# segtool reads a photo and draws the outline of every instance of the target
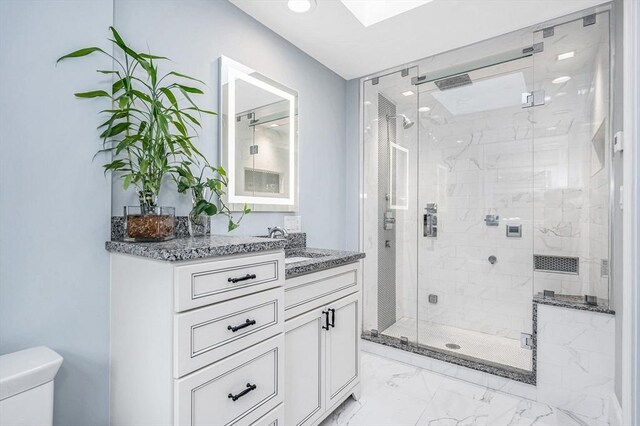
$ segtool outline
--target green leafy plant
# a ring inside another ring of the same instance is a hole
[[[212,201],[213,194],[221,198],[228,183],[224,168],[210,166],[192,142],[201,124],[198,118],[203,114],[215,115],[217,113],[199,108],[192,98],[205,93],[197,85],[205,85],[201,80],[173,71],[159,75],[157,62],[170,60],[166,57],[136,51],[126,44],[115,28],[110,27],[113,38],[109,40],[113,43],[117,53],[111,54],[98,47],[90,47],[77,50],[59,58],[56,63],[66,59],[82,57],[96,53],[105,55],[112,59],[116,70],[96,70],[102,74],[111,75],[114,81],[110,93],[103,90],[74,93],[77,98],[108,98],[112,104],[112,108],[100,111],[108,119],[99,126],[103,147],[97,152],[112,152],[112,160],[104,165],[105,173],[111,171],[121,179],[125,190],[133,185],[137,190],[142,212],[152,212],[157,205],[157,200],[164,179],[169,176],[180,185],[181,192],[185,192],[184,185],[188,184],[194,198],[194,212],[213,215],[219,212],[229,216],[229,230],[236,229],[240,220],[235,223],[229,210],[220,199],[222,207],[218,209]],[[191,166],[199,167],[200,162],[206,164],[196,175],[191,172]],[[205,171],[214,172],[213,177],[203,178]],[[205,197],[202,188],[210,188],[210,195]],[[250,211],[245,207],[242,216]]]
[[[225,170],[221,167],[215,167],[208,164],[201,168],[198,174],[193,173],[189,164],[185,162],[178,169],[179,178],[177,180],[178,192],[182,193],[191,192],[193,205],[190,215],[192,220],[201,215],[212,216],[218,214],[224,214],[228,219],[228,231],[230,232],[239,227],[241,220],[251,211],[245,204],[238,220],[236,221],[227,205],[223,201],[223,196],[228,185],[228,179]],[[219,207],[212,202],[214,195],[218,198],[220,206]]]
[[[136,186],[143,210],[155,207],[163,180],[168,174],[176,173],[176,166],[186,160],[193,161],[198,157],[204,158],[192,142],[194,136],[189,133],[202,126],[195,115],[216,113],[198,107],[192,99],[193,95],[204,94],[201,89],[188,84],[205,84],[198,79],[173,71],[160,76],[156,62],[169,60],[168,58],[135,51],[127,45],[115,29],[110,27],[113,36],[110,40],[119,52],[113,55],[97,47],[89,47],[72,52],[59,58],[57,62],[67,59],[83,57],[95,53],[103,54],[111,58],[116,66],[114,70],[98,70],[99,73],[112,75],[114,80],[110,94],[103,90],[96,90],[74,94],[79,98],[108,98],[112,103],[112,108],[101,111],[108,119],[100,125],[103,147],[100,151],[109,151],[113,153],[112,161],[104,165],[105,171],[115,172],[122,180],[125,191],[131,185]]]

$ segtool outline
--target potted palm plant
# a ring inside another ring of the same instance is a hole
[[[108,98],[112,104],[111,108],[99,112],[106,116],[106,120],[100,127],[103,147],[99,152],[112,152],[112,160],[104,165],[105,172],[115,173],[121,180],[125,191],[132,185],[137,189],[139,206],[125,207],[125,239],[140,241],[156,241],[174,238],[175,220],[175,208],[158,206],[158,198],[164,180],[170,176],[178,182],[183,171],[205,159],[192,142],[201,125],[198,119],[201,114],[216,114],[197,106],[192,97],[203,94],[202,90],[196,86],[205,84],[198,79],[173,71],[159,75],[157,63],[169,58],[136,51],[128,45],[114,28],[110,26],[115,50],[113,55],[97,47],[90,47],[74,51],[59,58],[57,62],[67,59],[83,57],[94,53],[106,55],[113,60],[115,70],[98,70],[99,73],[111,75],[114,81],[110,93],[103,90],[96,90],[74,94],[79,98]],[[226,180],[217,179],[214,186],[222,190],[227,184]],[[208,205],[204,211],[208,214],[217,212]]]

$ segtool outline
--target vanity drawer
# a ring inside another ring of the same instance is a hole
[[[280,404],[275,408],[252,424],[251,426],[284,426],[284,405]]]
[[[196,426],[250,424],[258,420],[283,401],[283,354],[284,336],[280,335],[263,342],[181,379],[176,380],[175,388],[175,424],[183,426],[189,425]]]
[[[198,263],[175,267],[175,310],[179,312],[238,297],[275,287],[283,285],[284,277],[284,254],[282,251],[263,255],[235,257],[211,262]]]
[[[359,267],[360,263],[350,264],[313,273],[292,278],[286,281],[285,286],[285,320],[293,317],[360,290],[360,271]]]
[[[255,344],[284,331],[284,292],[282,287],[273,289],[239,298],[176,315],[174,323],[175,330],[174,357],[174,377],[177,378]]]

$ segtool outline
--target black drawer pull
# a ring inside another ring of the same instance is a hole
[[[245,323],[242,324],[237,326],[233,326],[229,325],[226,329],[230,330],[235,333],[237,331],[246,327],[257,324],[255,320],[246,319]]]
[[[331,312],[331,323],[328,323],[328,325],[335,328],[335,309],[330,308],[330,309],[327,310]]]
[[[245,395],[254,390],[258,387],[254,384],[247,383],[246,388],[235,396],[231,393],[228,394],[228,398],[232,399],[234,402]]]
[[[244,276],[237,278],[228,278],[228,282],[235,283],[252,279],[254,279],[256,278],[256,274],[248,274]]]
[[[323,324],[322,329],[329,330],[331,323],[330,325],[329,318],[329,311],[322,311],[322,314],[325,315],[326,326],[324,325]]]

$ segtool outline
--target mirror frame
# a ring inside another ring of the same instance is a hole
[[[298,210],[298,127],[297,105],[298,99],[298,92],[274,81],[252,69],[225,56],[221,56],[219,62],[220,80],[220,156],[222,165],[227,172],[229,183],[225,197],[225,201],[232,211],[241,211],[246,203],[253,211],[280,211],[289,212]],[[236,101],[236,83],[239,79],[289,101],[289,116],[293,118],[289,119],[289,157],[288,162],[290,175],[288,197],[284,198],[278,197],[238,195],[236,191],[236,144],[235,135],[236,129],[235,122],[237,113],[235,109]]]

